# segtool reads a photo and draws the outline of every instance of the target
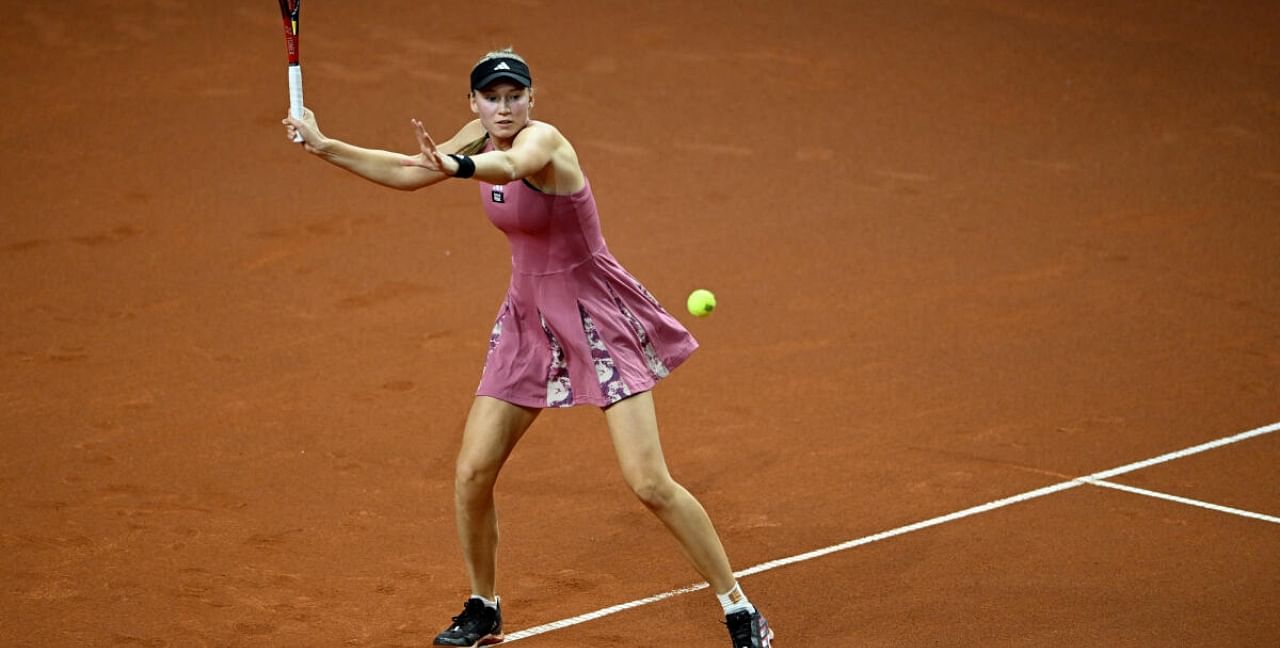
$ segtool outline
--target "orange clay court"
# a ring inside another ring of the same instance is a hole
[[[703,348],[655,391],[671,470],[710,510],[748,594],[768,615],[780,646],[1272,646],[1280,644],[1280,8],[1271,2],[950,0],[893,2],[307,1],[300,20],[306,99],[326,133],[366,146],[416,152],[410,117],[445,136],[467,120],[466,73],[484,51],[513,44],[536,73],[539,115],[571,138],[595,189],[611,250],[698,336]],[[452,519],[452,464],[510,268],[506,241],[483,217],[474,183],[456,180],[415,194],[385,190],[313,159],[285,140],[286,58],[275,2],[91,1],[7,4],[0,30],[0,206],[0,646],[426,647],[468,593]],[[669,536],[623,484],[599,410],[547,411],[518,448],[499,485],[500,583],[507,632],[518,646],[728,646],[717,607]],[[720,305],[706,320],[687,316],[681,304],[693,288],[714,289]]]

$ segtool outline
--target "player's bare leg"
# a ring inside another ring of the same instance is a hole
[[[670,476],[661,447],[655,409],[651,393],[645,392],[614,404],[605,411],[616,452],[626,481],[642,502],[659,518],[675,537],[687,558],[713,589],[726,615],[726,625],[735,648],[771,648],[774,633],[763,616],[751,603],[736,582],[721,542],[708,515],[697,499]]]
[[[718,592],[727,592],[736,585],[726,553],[709,517],[697,499],[671,477],[661,448],[657,420],[652,395],[647,391],[621,401],[604,410],[624,479],[644,505],[657,516],[675,537],[685,555],[703,578]]]
[[[472,590],[460,614],[452,618],[452,623],[435,637],[432,645],[473,647],[501,643],[504,639],[501,609],[496,593],[496,553],[498,541],[498,521],[493,494],[498,474],[517,443],[538,415],[539,410],[521,407],[488,397],[477,397],[468,416],[456,464],[455,485],[455,510],[457,529]]]
[[[456,465],[455,488],[455,512],[457,529],[473,593],[493,600],[496,593],[496,553],[498,541],[498,520],[492,492],[499,472],[517,443],[538,415],[539,410],[521,407],[496,399],[482,396],[476,398],[468,416]]]

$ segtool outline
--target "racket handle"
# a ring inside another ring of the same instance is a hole
[[[302,119],[303,115],[303,98],[302,77],[300,65],[289,65],[288,70],[289,94],[290,105],[289,110],[291,116],[297,119]],[[300,144],[303,140],[301,134],[295,133],[293,141]]]

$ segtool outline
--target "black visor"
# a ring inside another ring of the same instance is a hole
[[[531,74],[527,65],[518,59],[506,57],[487,59],[476,65],[471,72],[471,89],[476,90],[481,90],[491,85],[497,81],[505,79],[527,88],[532,86]]]

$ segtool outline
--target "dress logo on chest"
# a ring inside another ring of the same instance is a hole
[[[504,186],[493,186],[491,190],[491,200],[495,203],[505,203]]]

